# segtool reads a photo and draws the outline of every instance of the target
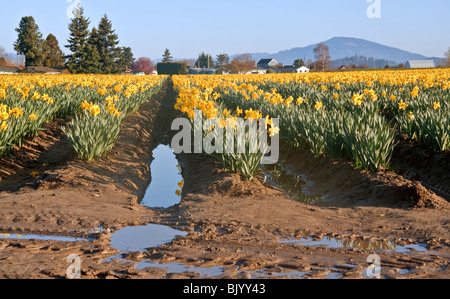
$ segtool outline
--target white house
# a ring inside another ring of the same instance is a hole
[[[310,69],[304,66],[300,67],[290,66],[286,66],[284,67],[275,69],[275,72],[278,73],[309,73],[310,71]]]
[[[0,74],[13,74],[18,73],[22,70],[16,67],[2,66],[1,66],[0,67]]]
[[[432,60],[409,60],[405,65],[406,68],[412,68],[410,69],[421,68],[435,68],[435,62]]]
[[[303,66],[297,69],[297,73],[309,73],[310,71],[310,69],[305,66]]]
[[[257,67],[253,69],[246,73],[247,74],[265,74],[267,73],[267,69],[266,69],[259,67]]]

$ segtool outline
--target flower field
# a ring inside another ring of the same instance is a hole
[[[450,106],[449,101],[450,73],[448,69],[437,70],[380,71],[333,73],[201,76],[173,76],[174,86],[178,93],[176,108],[193,121],[195,108],[202,112],[204,119],[217,119],[219,127],[236,126],[236,118],[264,120],[269,138],[279,134],[285,142],[296,148],[309,148],[316,157],[325,156],[332,158],[348,157],[356,167],[374,171],[379,168],[389,168],[397,134],[403,134],[413,141],[425,144],[441,152],[450,149]],[[125,76],[69,75],[57,76],[31,75],[5,76],[0,77],[0,157],[9,154],[15,145],[20,147],[25,139],[34,139],[45,124],[56,118],[71,119],[63,129],[80,158],[89,161],[106,155],[116,142],[123,118],[139,109],[146,99],[158,91],[167,76]],[[250,179],[257,171],[263,155],[259,153],[222,153],[218,155],[231,170],[238,170]],[[273,125],[273,119],[278,119],[279,125]]]
[[[67,276],[68,254],[80,254],[83,278],[201,278],[271,278],[281,274],[288,278],[323,278],[365,278],[368,256],[376,250],[383,258],[383,275],[387,278],[448,278],[448,272],[450,191],[449,186],[449,69],[430,70],[348,72],[296,74],[178,76],[37,75],[0,75],[0,210],[1,252],[0,277],[37,278],[59,278]],[[154,237],[128,233],[123,245],[148,241],[153,243],[129,254],[115,244],[116,233],[123,229],[139,229],[156,225],[186,233],[161,246],[153,245]],[[197,123],[201,126],[202,152],[175,152],[176,139],[184,142],[185,131],[194,136],[187,145],[196,149]],[[263,150],[275,150],[279,144],[279,164],[265,167]],[[147,201],[168,199],[176,193],[177,202],[168,208],[146,206]],[[36,235],[82,238],[75,241],[28,239]],[[172,273],[165,268],[167,262],[192,267],[182,273]],[[252,152],[254,126],[258,132],[257,140],[268,143]],[[152,183],[162,192],[147,198]],[[162,144],[169,150],[155,155]],[[209,151],[208,142],[218,152]],[[175,180],[169,179],[173,169]],[[194,270],[214,271],[201,273]]]
[[[47,75],[2,75],[0,79],[0,157],[10,154],[15,145],[21,146],[24,140],[35,138],[44,125],[57,118],[63,118],[71,121],[63,128],[80,159],[88,161],[105,156],[115,143],[118,137],[122,120],[128,115],[137,111],[146,100],[158,91],[162,83],[168,77],[162,76],[145,77],[141,76],[72,75],[63,75],[59,76]]]
[[[375,171],[379,168],[389,168],[392,153],[397,143],[396,138],[398,134],[406,135],[410,140],[428,145],[438,151],[446,151],[450,149],[450,69],[432,70],[379,71],[332,73],[244,75],[200,76],[173,76],[174,86],[179,92],[176,108],[192,118],[195,109],[201,110],[205,118],[229,119],[239,116],[257,119],[264,118],[269,121],[273,118],[279,118],[279,128],[273,128],[286,142],[296,148],[309,148],[316,157],[325,156],[332,158],[348,157],[353,163],[355,167]]]

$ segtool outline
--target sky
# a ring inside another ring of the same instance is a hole
[[[303,47],[325,41],[333,37],[350,37],[361,38],[426,56],[443,57],[450,46],[450,0],[308,0],[229,0],[225,1],[211,0],[153,0],[147,1],[143,0],[0,0],[0,46],[12,53],[17,34],[15,30],[23,16],[33,16],[44,37],[51,33],[56,36],[63,51],[68,54],[68,49],[64,48],[69,37],[70,8],[79,1],[85,10],[85,16],[91,20],[91,28],[97,25],[105,13],[111,21],[120,41],[120,46],[131,47],[135,58],[148,57],[153,60],[161,58],[167,47],[175,59],[195,58],[203,52],[215,55],[223,53],[231,55],[235,54],[265,52],[273,53],[297,47]]]

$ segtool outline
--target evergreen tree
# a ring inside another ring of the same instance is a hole
[[[305,66],[305,63],[303,59],[296,59],[294,62],[294,66],[296,67],[300,67]]]
[[[216,66],[218,75],[219,74],[223,74],[227,69],[227,67],[230,61],[229,58],[228,54],[221,54],[217,55],[217,61]]]
[[[75,15],[76,17],[72,19],[69,25],[70,36],[68,40],[69,45],[64,46],[67,48],[73,53],[65,57],[67,58],[66,66],[71,73],[84,73],[84,60],[88,58],[88,53],[85,52],[89,49],[88,45],[89,29],[90,20],[83,16],[84,10],[82,7],[77,7]]]
[[[165,63],[172,62],[173,57],[172,57],[170,52],[169,49],[166,48],[164,54],[163,53],[163,58],[162,62]]]
[[[113,73],[118,72],[116,61],[120,58],[121,54],[121,49],[117,47],[119,43],[118,36],[112,28],[112,24],[105,13],[98,26],[98,34],[99,36],[97,48],[100,56],[101,69],[102,73],[106,73],[109,74]]]
[[[114,73],[118,74],[123,73],[126,69],[131,67],[135,60],[133,56],[132,49],[129,47],[120,47],[122,48],[118,48],[119,52],[118,56],[118,60],[116,61]]]
[[[98,45],[99,35],[96,29],[97,28],[93,28],[90,34],[86,44],[83,51],[85,55],[84,59],[81,64],[83,72],[84,73],[96,74],[101,73],[101,67],[100,56],[98,52],[97,45]]]
[[[37,24],[32,16],[28,16],[22,18],[20,22],[19,27],[15,29],[18,34],[18,38],[14,45],[14,50],[19,54],[24,55],[26,60],[25,63],[26,66],[38,66],[42,65],[44,60],[43,45],[42,33],[41,33]]]
[[[196,66],[200,68],[209,68],[214,66],[214,62],[210,54],[206,54],[202,52],[199,56],[197,62],[196,61]]]
[[[43,65],[49,67],[63,67],[65,62],[62,50],[60,49],[59,44],[56,38],[53,34],[49,34],[46,39],[43,46],[45,57]]]

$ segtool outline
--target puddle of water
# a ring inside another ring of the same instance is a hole
[[[148,248],[156,247],[170,242],[177,236],[185,236],[189,233],[173,229],[167,226],[152,224],[144,226],[125,227],[113,233],[111,237],[111,246],[123,252],[135,252],[144,251]]]
[[[154,159],[151,165],[151,174],[152,178],[151,183],[146,192],[141,204],[150,208],[167,208],[179,203],[181,199],[181,193],[184,182],[181,173],[181,168],[173,151],[170,146],[160,144],[153,152]],[[126,227],[113,233],[111,237],[111,246],[123,252],[137,252],[144,251],[148,248],[156,247],[170,242],[177,236],[186,236],[188,233],[176,230],[166,226],[153,224],[142,226]]]
[[[232,275],[238,276],[245,272],[250,275],[251,279],[271,278],[278,277],[288,277],[296,279],[300,279],[310,272],[293,271],[289,272],[282,273],[278,272],[271,272],[266,269],[247,271],[236,271],[228,270],[221,266],[203,267],[193,266],[180,263],[173,263],[163,264],[155,262],[148,260],[137,263],[136,268],[142,270],[153,267],[158,268],[166,268],[169,273],[181,273],[194,272],[198,273],[203,276],[210,278],[219,276],[224,274],[228,272],[234,274]]]
[[[0,235],[0,239],[29,240],[38,240],[51,241],[72,242],[85,241],[89,242],[92,241],[87,239],[81,238],[70,237],[64,236],[52,236],[42,235],[24,234],[26,235],[17,234],[1,233]]]
[[[288,277],[292,279],[304,279],[306,275],[310,273],[310,271],[306,272],[298,271],[282,272],[284,273],[276,272],[270,272],[266,269],[261,270],[251,271],[246,271],[251,275],[251,279],[273,278],[279,277],[278,278],[284,277]]]
[[[145,194],[144,198],[142,199],[141,204],[150,208],[167,208],[180,202],[182,189],[184,182],[181,172],[181,168],[173,151],[170,146],[164,145],[159,145],[153,152],[154,161],[151,164],[151,174],[152,178],[151,183]]]
[[[200,267],[192,266],[180,263],[173,263],[163,264],[149,260],[145,260],[140,262],[136,264],[136,269],[140,269],[142,270],[148,268],[163,268],[167,269],[168,273],[177,273],[196,272],[203,276],[208,277],[214,277],[222,275],[225,271],[223,267],[219,266],[205,267]]]
[[[304,203],[311,204],[325,200],[321,197],[312,196],[305,194],[305,188],[308,184],[301,175],[293,174],[286,170],[282,163],[277,164],[269,165],[263,165],[264,177],[266,181],[277,187],[282,189],[286,192],[291,196],[292,200]]]
[[[399,245],[392,241],[367,241],[363,239],[339,239],[328,237],[318,240],[313,240],[312,238],[295,240],[290,240],[280,241],[280,243],[287,244],[293,244],[301,246],[321,247],[334,248],[342,248],[351,249],[368,250],[393,251],[399,253],[405,253],[413,251],[420,251],[422,252],[427,251],[426,245],[421,244]]]

